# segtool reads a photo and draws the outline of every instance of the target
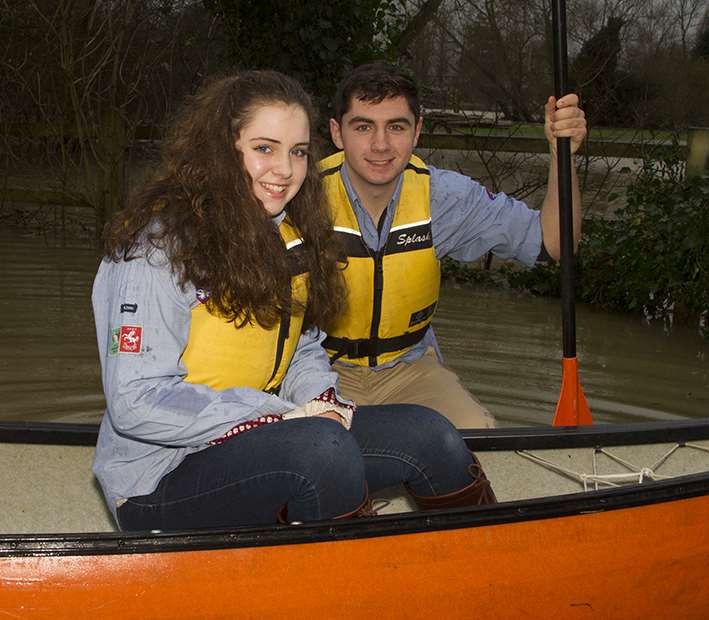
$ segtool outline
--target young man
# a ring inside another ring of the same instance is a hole
[[[438,300],[440,280],[440,260],[445,256],[471,262],[492,250],[496,255],[532,266],[539,257],[560,258],[556,155],[556,138],[569,136],[573,154],[586,137],[586,121],[575,94],[549,98],[545,106],[545,132],[551,151],[548,186],[541,212],[503,194],[493,195],[477,182],[456,172],[430,167],[413,154],[422,126],[417,85],[397,67],[380,62],[357,67],[339,86],[335,103],[335,118],[330,120],[331,137],[341,151],[321,162],[322,176],[334,216],[335,229],[341,237],[349,265],[344,271],[349,294],[347,311],[327,328],[328,338],[324,341],[340,377],[340,393],[358,403],[418,403],[439,411],[459,428],[494,427],[493,415],[464,389],[455,374],[444,366],[430,323]],[[575,244],[581,233],[581,200],[574,170],[572,182]]]

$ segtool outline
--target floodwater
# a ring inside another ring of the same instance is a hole
[[[0,240],[0,419],[96,422],[102,414],[103,401],[90,302],[91,285],[98,260],[94,249],[49,247],[43,238],[1,231]],[[445,288],[434,324],[447,363],[458,373],[466,386],[495,414],[501,425],[537,425],[551,423],[561,381],[561,330],[559,302],[510,291],[462,288]],[[627,422],[706,416],[709,412],[709,345],[691,329],[675,328],[669,336],[660,325],[647,325],[635,317],[607,314],[581,306],[577,308],[578,350],[582,384],[596,422]]]
[[[534,425],[551,423],[560,390],[562,349],[560,301],[556,299],[541,298],[514,291],[448,288],[444,292],[435,322],[436,333],[448,365],[456,371],[465,385],[493,412],[502,425]],[[676,327],[668,335],[660,324],[648,325],[637,317],[607,313],[578,304],[576,311],[577,345],[581,382],[596,423],[619,423],[707,416],[709,412],[709,343],[689,328]]]
[[[4,231],[0,235],[0,352],[0,419],[56,421],[98,421],[104,405],[90,300],[91,286],[98,262],[96,249],[46,247],[45,239],[32,236],[16,236]]]

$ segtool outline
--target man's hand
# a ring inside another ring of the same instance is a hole
[[[557,138],[570,137],[570,150],[572,154],[578,150],[587,134],[585,114],[578,106],[578,96],[572,93],[564,96],[557,101],[555,97],[549,97],[545,106],[545,134],[549,143],[551,152],[547,190],[541,211],[542,238],[544,246],[552,258],[559,260],[561,252],[560,242],[558,177],[556,152]],[[582,218],[581,209],[581,198],[575,166],[571,165],[574,252],[580,239]]]
[[[545,105],[545,134],[550,145],[552,154],[556,154],[556,137],[570,137],[570,148],[572,155],[576,152],[586,138],[587,130],[584,111],[578,107],[579,100],[577,95],[572,93],[564,96],[557,101],[555,97],[551,96]]]

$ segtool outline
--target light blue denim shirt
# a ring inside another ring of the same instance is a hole
[[[102,487],[109,507],[115,513],[117,502],[124,498],[151,493],[163,476],[177,467],[187,455],[208,447],[210,441],[219,438],[239,423],[270,414],[282,414],[313,399],[337,383],[337,374],[331,371],[327,354],[320,344],[325,334],[314,330],[303,333],[277,396],[249,388],[238,388],[216,391],[204,385],[185,382],[186,370],[181,358],[188,340],[192,310],[199,302],[194,285],[180,286],[163,252],[153,251],[150,257],[118,262],[103,259],[94,282],[92,299],[104,390],[107,408],[102,420],[93,467],[94,472]],[[122,326],[140,327],[140,332],[132,330],[134,342],[140,336],[139,353],[117,351],[115,336]]]
[[[470,178],[456,172],[428,166],[430,173],[430,203],[432,238],[434,247],[439,260],[446,256],[469,263],[491,251],[502,259],[515,259],[530,267],[534,265],[542,247],[542,237],[539,211],[531,209],[524,203],[502,193],[492,194],[484,186]],[[357,219],[364,242],[375,252],[385,245],[400,197],[403,180],[401,176],[391,200],[383,215],[384,219],[380,234],[369,213],[365,210],[350,181],[346,163],[341,168],[342,179]],[[391,367],[400,362],[412,362],[421,357],[429,347],[433,347],[440,360],[442,357],[432,328],[427,331],[423,339],[410,350],[395,360],[376,366],[375,371]],[[337,364],[350,365],[338,359]]]

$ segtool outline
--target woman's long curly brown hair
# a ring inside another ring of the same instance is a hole
[[[331,219],[320,181],[315,153],[314,110],[309,97],[295,80],[274,71],[247,71],[214,81],[189,100],[163,141],[161,166],[107,226],[104,237],[104,254],[116,262],[144,256],[149,259],[154,248],[164,250],[182,286],[190,281],[197,287],[211,290],[208,309],[239,326],[254,320],[264,327],[273,327],[284,311],[305,315],[305,326],[321,326],[336,316],[345,293],[338,266]],[[305,179],[300,190],[287,206],[286,213],[302,236],[309,278],[307,310],[291,302],[290,274],[285,247],[270,217],[253,192],[251,178],[235,145],[241,131],[261,106],[281,104],[301,106],[310,121],[310,148]]]

